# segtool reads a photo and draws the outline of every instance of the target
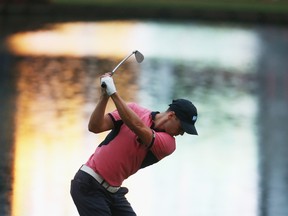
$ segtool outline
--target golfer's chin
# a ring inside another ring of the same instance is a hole
[[[168,132],[164,131],[170,135],[170,136],[175,137],[181,134],[171,133],[173,132]]]
[[[180,135],[179,133],[174,133],[170,131],[162,130],[164,129],[159,129],[155,128],[154,130],[158,132],[164,132],[168,134],[173,137]]]

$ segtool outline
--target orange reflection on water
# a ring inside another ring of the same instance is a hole
[[[10,49],[13,53],[20,55],[35,55],[58,56],[85,56],[114,57],[121,57],[125,56],[132,51],[131,47],[135,47],[134,40],[134,34],[137,30],[134,30],[135,24],[134,22],[119,22],[115,21],[115,22],[77,23],[57,24],[49,26],[49,29],[39,31],[19,33],[12,35],[7,42]]]
[[[122,59],[130,50],[125,43],[133,46],[133,40],[128,38],[126,33],[130,31],[131,38],[133,38],[131,31],[134,22],[103,22],[99,23],[77,23],[53,25],[47,30],[33,32],[17,33],[8,38],[7,42],[10,49],[14,54],[36,56],[36,61],[33,57],[21,62],[18,69],[20,73],[18,81],[18,90],[19,94],[17,104],[15,143],[14,179],[12,199],[12,216],[77,215],[76,211],[69,194],[70,181],[79,166],[85,161],[96,146],[92,145],[102,139],[105,134],[98,136],[93,136],[92,141],[85,142],[87,127],[87,116],[81,115],[87,106],[85,84],[97,86],[99,80],[94,77],[92,82],[87,79],[87,67],[77,60],[72,60],[65,65],[60,58],[60,61],[37,57],[41,55],[48,56],[71,56],[84,56],[89,55],[103,57],[118,57]],[[135,85],[131,84],[128,89],[123,85],[119,86],[119,91],[124,90],[126,99],[134,95]],[[117,32],[118,41],[114,39]],[[114,109],[110,105],[108,111]],[[88,107],[90,112],[94,107]],[[121,76],[128,76],[129,72]],[[93,95],[94,102],[97,96]],[[86,143],[91,143],[88,147]]]
[[[55,66],[53,62],[45,62],[50,65],[40,71],[37,70],[39,59],[37,64],[27,61],[23,61],[19,66],[20,75],[18,81],[18,92],[16,122],[17,127],[15,135],[16,139],[15,148],[14,177],[12,207],[12,216],[61,215],[73,215],[71,208],[72,202],[66,197],[69,197],[69,183],[75,172],[81,163],[83,163],[83,153],[86,157],[83,139],[83,134],[85,129],[83,115],[80,114],[83,109],[83,98],[81,94],[76,94],[82,91],[82,86],[77,82],[72,81],[72,70],[64,70],[59,74],[50,72]]]
[[[80,165],[84,164],[99,142],[106,134],[96,135],[88,132],[87,122],[99,96],[99,72],[94,71],[87,75],[87,61],[79,58],[45,58],[41,57],[33,58],[29,57],[21,60],[18,64],[19,77],[17,83],[18,91],[16,121],[14,167],[14,178],[12,198],[12,216],[25,216],[78,215],[69,193],[70,182]],[[126,83],[119,82],[119,92],[124,95],[126,99],[132,99],[135,94],[133,84],[126,88]],[[110,100],[107,107],[107,111],[111,111],[116,108]],[[126,81],[131,79],[132,72],[128,70],[126,76]]]

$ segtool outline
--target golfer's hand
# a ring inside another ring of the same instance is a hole
[[[107,73],[103,75],[100,79],[101,87],[104,88],[105,88],[107,94],[110,96],[116,92],[116,88],[112,77],[111,78],[111,73]]]

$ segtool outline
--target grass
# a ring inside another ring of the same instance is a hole
[[[235,11],[252,12],[250,11],[269,13],[288,13],[288,0],[236,0],[199,0],[179,0],[181,1],[173,0],[111,0],[52,0],[52,3],[59,4],[68,4],[91,5],[113,6],[124,7],[142,7],[143,9],[152,7],[157,8],[187,8],[213,10],[224,10]]]

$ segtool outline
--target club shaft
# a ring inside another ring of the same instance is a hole
[[[112,71],[112,76],[116,70],[126,61],[129,57],[135,53],[135,51],[133,52],[124,58]]]
[[[140,52],[136,50],[134,51],[123,59],[112,71],[111,74],[111,77],[117,69],[132,55],[135,54],[135,55]],[[101,85],[102,88],[106,88],[106,84],[104,81]],[[143,61],[143,56],[142,59],[139,61],[136,57],[136,59],[138,62],[139,63]]]

